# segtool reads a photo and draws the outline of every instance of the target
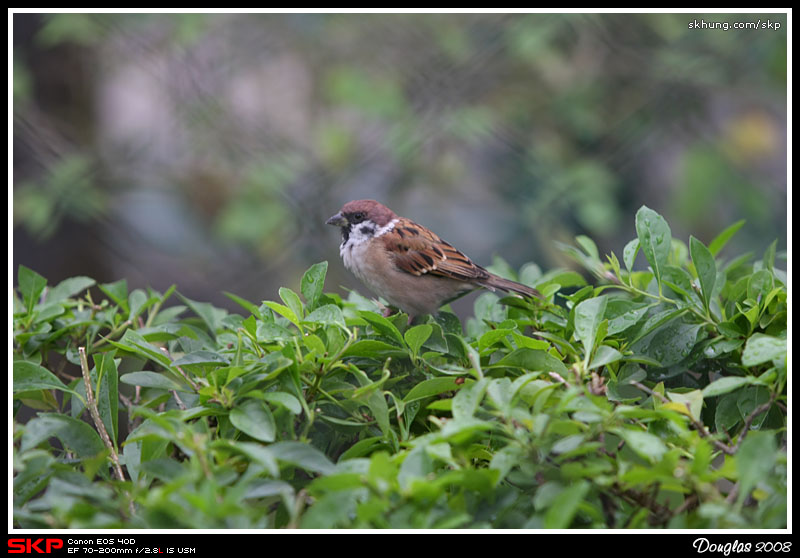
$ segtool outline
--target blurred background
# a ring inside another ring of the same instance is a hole
[[[298,289],[302,272],[312,263],[329,259],[328,291],[366,290],[344,270],[338,255],[339,232],[323,223],[348,199],[374,198],[437,232],[485,266],[499,254],[515,268],[532,260],[544,270],[574,266],[560,251],[556,241],[571,243],[576,233],[592,236],[603,253],[620,252],[634,232],[634,213],[643,203],[663,214],[680,240],[692,234],[706,242],[735,220],[748,220],[727,253],[754,250],[758,258],[773,239],[785,250],[787,229],[787,26],[785,14],[13,14],[13,270],[24,263],[55,283],[69,276],[87,275],[103,282],[126,278],[129,288],[150,286],[162,291],[175,282],[187,297],[233,308],[223,290],[256,302],[276,298],[280,285]],[[772,22],[773,29],[690,29],[690,22]]]

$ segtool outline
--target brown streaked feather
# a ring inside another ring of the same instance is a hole
[[[444,277],[461,281],[482,281],[490,279],[490,274],[483,268],[475,264],[465,255],[431,231],[419,226],[406,218],[399,218],[391,233],[381,237],[387,250],[394,255],[394,263],[401,270],[419,276],[425,274]]]

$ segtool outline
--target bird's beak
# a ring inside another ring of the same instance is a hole
[[[344,227],[348,225],[347,219],[343,216],[341,212],[340,212],[330,217],[326,222],[326,224],[335,226]]]

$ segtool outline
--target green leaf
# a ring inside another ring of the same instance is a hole
[[[427,324],[422,324],[410,328],[404,333],[404,338],[410,349],[414,358],[418,355],[420,349],[425,342],[431,335],[433,329],[431,325]]]
[[[300,528],[305,529],[331,529],[348,526],[348,517],[354,515],[358,501],[358,493],[354,490],[342,490],[326,494],[315,501],[315,504],[304,512],[300,520]]]
[[[696,269],[706,310],[708,310],[715,284],[717,275],[716,263],[710,250],[699,240],[692,236],[690,238],[690,252],[692,260]]]
[[[498,479],[498,483],[505,478],[511,469],[518,465],[526,459],[525,451],[518,446],[512,445],[507,445],[494,453],[489,466],[490,469],[498,470],[500,474]]]
[[[315,323],[327,325],[334,325],[342,328],[346,328],[345,319],[341,309],[338,306],[331,304],[318,307],[306,316],[303,323]]]
[[[512,384],[510,378],[505,377],[501,378],[495,378],[491,379],[487,388],[487,395],[489,400],[499,411],[505,415],[509,414],[511,410],[511,401],[513,397]]]
[[[196,314],[203,320],[209,333],[214,335],[221,326],[222,319],[227,315],[227,311],[223,309],[215,307],[209,303],[193,301],[184,296],[179,293],[178,295],[183,302]]]
[[[452,415],[455,420],[462,420],[471,419],[477,410],[485,394],[489,384],[489,379],[482,378],[476,382],[464,387],[458,391],[452,401]]]
[[[720,378],[711,383],[703,389],[703,397],[713,397],[725,394],[735,390],[744,385],[753,383],[753,379],[750,377],[744,377],[731,376]]]
[[[41,366],[27,361],[13,361],[13,393],[40,390],[55,389],[77,395],[78,393],[64,385],[53,373]]]
[[[709,250],[713,256],[717,256],[733,235],[745,224],[745,220],[741,220],[728,227],[715,237],[709,245]]]
[[[268,407],[261,401],[250,399],[235,407],[230,412],[229,417],[232,424],[239,430],[256,439],[267,442],[275,441],[276,427],[274,419]]]
[[[300,328],[300,322],[297,314],[288,307],[272,301],[264,301],[264,305],[265,305],[278,314],[286,318],[293,324]]]
[[[738,499],[740,503],[749,496],[751,491],[758,483],[763,481],[770,476],[777,458],[777,449],[774,434],[767,432],[750,431],[747,435],[737,453],[736,458],[736,469],[738,473],[740,488]]]
[[[510,353],[495,363],[486,368],[512,367],[519,368],[528,371],[556,372],[563,376],[568,371],[566,366],[558,359],[545,351],[526,348],[521,348]]]
[[[171,390],[177,390],[186,392],[190,391],[184,386],[179,384],[164,374],[148,371],[140,371],[123,374],[120,378],[120,382],[130,385]]]
[[[313,264],[305,273],[301,281],[301,292],[306,301],[308,310],[314,310],[318,303],[323,292],[324,284],[328,266],[328,261]]]
[[[309,471],[316,472],[325,475],[333,473],[337,467],[322,452],[309,444],[305,443],[289,441],[275,443],[269,446],[271,453],[280,461],[286,462],[297,466]]]
[[[171,359],[163,352],[146,341],[142,335],[133,330],[127,329],[120,341],[110,341],[111,344],[120,349],[132,352],[141,356],[146,359],[151,360],[167,368],[171,367]]]
[[[660,438],[652,434],[643,431],[624,428],[619,428],[614,430],[634,451],[642,457],[652,462],[660,460],[667,450],[667,447]]]
[[[18,288],[22,296],[27,313],[30,314],[37,303],[39,297],[47,284],[47,280],[36,272],[20,264],[18,270]]]
[[[626,268],[629,272],[632,271],[635,259],[639,251],[640,247],[639,239],[637,238],[632,240],[627,243],[623,250],[623,260],[626,266]]]
[[[389,416],[389,411],[385,396],[380,390],[373,390],[362,400],[370,410],[384,436],[391,439],[391,428]]]
[[[386,441],[384,437],[378,436],[374,436],[372,437],[364,438],[354,444],[339,456],[338,462],[340,463],[349,459],[353,459],[365,456],[371,454],[377,447],[386,447]]]
[[[85,422],[68,416],[56,414],[39,414],[39,416],[30,420],[26,425],[21,442],[21,450],[25,451],[52,437],[58,438],[63,445],[75,452],[80,457],[93,457],[104,451],[105,447],[98,433]]]
[[[201,350],[188,353],[173,361],[171,365],[185,367],[195,365],[229,365],[230,363],[227,358],[215,352],[205,350]]]
[[[586,434],[576,434],[564,437],[555,442],[551,448],[551,452],[555,454],[561,454],[570,452],[576,449],[582,445],[586,438]]]
[[[223,291],[224,295],[238,304],[250,312],[253,316],[260,317],[259,307],[253,303],[248,301],[243,298],[231,293]]]
[[[288,393],[280,391],[276,391],[274,392],[268,392],[264,393],[264,399],[271,403],[280,405],[285,408],[293,414],[298,416],[302,411],[302,407],[298,399],[294,396]]]
[[[773,288],[774,284],[772,272],[762,269],[752,274],[749,279],[747,285],[747,296],[749,299],[756,300],[767,295]]]
[[[579,235],[575,237],[576,241],[593,260],[600,261],[599,252],[595,243],[592,239],[584,235]]]
[[[257,443],[225,439],[214,442],[216,446],[228,447],[241,453],[248,456],[256,462],[262,465],[272,475],[276,477],[280,474],[280,472],[276,457],[269,447]]]
[[[773,271],[777,245],[777,238],[769,246],[765,252],[762,261],[763,269],[771,272]]]
[[[608,335],[615,335],[624,331],[638,323],[653,306],[649,304],[640,304],[625,300],[609,300],[606,309],[605,315],[608,320]]]
[[[396,341],[401,347],[404,343],[404,338],[396,326],[390,321],[381,315],[368,311],[359,311],[358,315],[367,321],[378,334]]]
[[[647,373],[641,368],[633,364],[627,363],[619,370],[618,380],[621,385],[630,385],[633,381],[640,382],[647,377]]]
[[[600,325],[604,318],[607,302],[607,297],[603,295],[582,301],[575,308],[574,319],[576,336],[582,343],[588,358],[594,348],[595,342],[603,340],[596,338],[600,329]]]
[[[93,355],[95,366],[95,374],[93,379],[99,377],[99,381],[95,380],[94,390],[99,382],[99,388],[94,392],[99,414],[112,441],[116,447],[118,438],[119,396],[118,384],[119,380],[117,362],[113,359],[115,351]]]
[[[741,339],[731,339],[721,336],[715,338],[704,348],[703,353],[704,356],[709,359],[714,359],[724,354],[728,354],[737,349],[745,342]]]
[[[530,266],[524,266],[520,273],[520,280],[523,284],[534,285],[541,291],[549,286],[556,285],[562,288],[575,287],[581,287],[587,284],[586,279],[579,273],[574,271],[568,270],[567,271],[558,269],[541,276],[540,271],[533,277],[533,273],[527,273],[532,277],[526,278],[526,271],[532,267],[538,270],[538,266],[532,265]]]
[[[257,322],[256,336],[257,340],[264,343],[287,342],[291,340],[295,335],[289,330],[275,323],[261,321]]]
[[[699,420],[703,405],[703,398],[704,394],[699,390],[692,390],[685,393],[675,392],[667,392],[667,396],[672,402],[685,405],[692,417]]]
[[[158,299],[155,297],[148,298],[145,292],[140,289],[136,289],[131,292],[128,298],[129,313],[127,319],[132,322],[135,318],[151,304],[155,303]]]
[[[303,304],[299,296],[291,289],[284,287],[279,287],[279,294],[280,297],[286,305],[298,319],[302,319],[303,315],[304,315]]]
[[[739,394],[733,393],[721,398],[717,405],[715,415],[715,426],[718,432],[726,432],[743,420],[738,407],[738,400]]]
[[[599,345],[588,367],[591,371],[591,369],[599,368],[613,362],[615,362],[623,358],[623,355],[617,350],[607,345]]]
[[[70,297],[87,289],[95,284],[95,280],[84,276],[78,276],[63,280],[55,287],[49,290],[44,301],[48,303],[60,302]]]
[[[742,417],[745,418],[752,414],[755,409],[766,403],[770,400],[770,392],[766,387],[760,386],[751,386],[740,390],[737,402],[738,407]],[[763,412],[756,416],[751,424],[752,430],[758,430],[766,419],[768,412]]]
[[[661,366],[665,368],[676,364],[688,357],[697,340],[697,334],[703,324],[687,323],[681,320],[677,320],[668,323],[653,333],[651,337],[644,339],[632,347],[635,351],[640,351],[659,362]]]
[[[358,356],[383,360],[388,357],[396,357],[407,356],[407,353],[396,346],[377,340],[365,339],[354,343],[346,350],[343,356]]]
[[[458,390],[460,387],[456,382],[456,378],[452,377],[440,377],[421,381],[417,384],[407,393],[403,399],[405,403],[441,394],[450,391]]]
[[[671,232],[669,226],[661,215],[645,206],[641,206],[636,215],[636,230],[641,248],[652,269],[658,283],[661,284],[661,277],[663,269],[667,264],[671,247]]]
[[[116,282],[98,285],[101,291],[105,293],[110,298],[127,313],[129,312],[128,303],[128,294],[127,281],[123,279]]]
[[[545,514],[544,523],[544,527],[548,529],[565,529],[570,527],[573,519],[590,488],[589,482],[581,480],[560,491],[550,506]]]
[[[478,341],[478,350],[482,352],[496,343],[506,338],[516,330],[504,328],[497,329],[491,329],[482,334]]]
[[[742,365],[749,367],[755,366],[768,362],[777,361],[780,363],[786,363],[787,343],[786,339],[779,338],[762,334],[755,334],[747,340],[742,356]]]
[[[646,320],[641,329],[636,335],[635,339],[629,342],[632,346],[654,332],[663,325],[685,314],[686,310],[684,309],[677,309],[675,310],[667,310],[653,314]]]

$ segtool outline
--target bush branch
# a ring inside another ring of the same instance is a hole
[[[114,467],[115,473],[119,481],[126,481],[120,464],[118,455],[102,420],[99,413],[92,389],[88,363],[86,354],[85,347],[78,348],[83,378],[87,396],[87,406],[94,423],[106,447],[110,450],[110,454]]]
[[[769,410],[774,401],[776,394],[773,393],[769,401],[754,409],[746,419],[744,425],[741,435],[735,445],[731,446],[724,443],[716,439],[712,435],[701,422],[689,413],[689,418],[701,436],[707,439],[718,449],[728,455],[735,455],[741,445],[753,422],[757,416]],[[663,395],[654,391],[638,381],[631,381],[630,384],[658,399],[663,403],[668,403],[671,401]]]

